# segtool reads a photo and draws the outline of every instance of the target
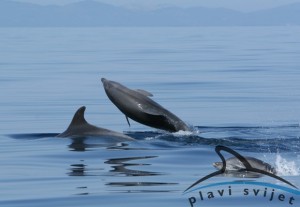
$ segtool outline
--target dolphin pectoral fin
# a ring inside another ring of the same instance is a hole
[[[147,91],[140,89],[138,89],[135,91],[145,96],[153,97],[153,94]]]
[[[127,116],[125,116],[128,124],[130,128],[130,125],[131,127],[129,120]]]
[[[145,115],[152,119],[157,121],[161,123],[165,122],[167,119],[168,118],[164,115],[160,113],[156,110],[150,107],[144,107],[142,108],[141,106],[141,110],[144,114]]]

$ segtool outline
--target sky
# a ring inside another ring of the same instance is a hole
[[[264,9],[271,8],[292,3],[300,2],[300,0],[93,0],[96,1],[121,6],[125,6],[131,8],[147,9],[151,9],[163,6],[169,6],[190,7],[195,6],[212,7],[217,8],[215,7],[220,7],[232,9],[246,12]],[[54,4],[59,5],[71,3],[81,0],[9,0],[12,1],[16,1],[34,3],[45,5]]]

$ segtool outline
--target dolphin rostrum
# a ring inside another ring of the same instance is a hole
[[[257,169],[261,170],[274,174],[276,174],[276,171],[274,167],[273,167],[269,164],[263,161],[253,157],[244,157],[252,167]],[[225,172],[229,173],[233,172],[237,172],[244,171],[246,168],[242,162],[242,161],[235,157],[231,157],[226,160],[226,167]],[[215,167],[220,170],[223,166],[223,162],[214,162],[213,165]]]
[[[109,98],[120,111],[125,114],[128,124],[130,125],[128,117],[138,122],[148,126],[172,132],[183,131],[190,131],[190,129],[182,120],[172,113],[148,97],[154,96],[152,94],[144,90],[139,89],[135,90],[130,89],[124,86],[119,83],[102,78],[101,80],[103,84],[106,93]]]
[[[130,141],[135,139],[121,133],[106,129],[98,127],[95,126],[90,124],[85,120],[84,115],[86,107],[82,106],[76,111],[72,120],[68,128],[62,133],[57,135],[57,137],[84,137],[97,136],[97,137],[101,136],[117,138],[124,141]]]

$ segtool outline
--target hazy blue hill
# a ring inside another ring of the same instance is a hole
[[[242,14],[235,11],[224,9],[211,9],[200,7],[189,8],[185,9],[174,7],[167,7],[169,8],[164,8],[152,11],[138,15],[144,17],[139,19],[145,24],[152,26],[184,26],[203,26],[226,25],[232,25],[236,18],[237,18]]]
[[[271,9],[248,13],[243,13],[228,9],[220,8],[208,8],[200,7],[186,8],[170,7],[147,11],[132,10],[107,4],[100,3],[92,0],[87,0],[63,6],[46,6],[2,0],[0,2],[0,26],[46,26],[111,26],[228,26],[251,25],[300,25],[300,4],[294,4]]]
[[[113,24],[118,18],[118,16],[122,16],[122,13],[129,13],[124,9],[117,7],[88,0],[63,6],[43,6],[32,4],[23,3],[0,0],[0,26],[104,26]],[[116,17],[116,19],[112,18]]]
[[[254,12],[249,15],[249,18],[253,18],[251,23],[253,24],[260,25],[300,25],[300,3],[296,3],[288,5],[279,7],[271,9]],[[250,22],[251,19],[247,21]]]
[[[89,0],[85,1],[67,5],[60,8],[61,14],[61,18],[65,20],[65,25],[70,25],[70,24],[75,26],[79,25],[86,26],[123,26],[123,22],[126,22],[126,16],[131,15],[131,12],[123,8],[106,4],[101,3]]]

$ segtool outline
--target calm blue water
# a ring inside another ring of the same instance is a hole
[[[252,156],[274,165],[281,177],[300,187],[300,27],[241,27],[219,28],[202,27],[196,28],[79,28],[75,29],[53,28],[0,28],[0,35],[0,187],[0,206],[79,206],[180,206],[190,206],[188,198],[197,194],[183,195],[183,191],[194,182],[214,171],[212,163],[221,160],[214,151],[215,145],[224,145],[236,150],[243,155]],[[100,81],[101,77],[117,81],[129,87],[147,90],[154,94],[153,99],[180,117],[194,128],[194,133],[166,133],[144,126],[132,121],[129,129],[125,118],[107,98]],[[108,143],[100,139],[74,140],[67,138],[54,138],[56,134],[65,130],[76,110],[83,105],[87,107],[86,118],[91,124],[121,132],[136,138],[138,142]],[[262,197],[236,195],[197,202],[197,206],[229,206],[252,205],[290,206],[287,201],[270,201]],[[217,177],[204,183],[219,182],[243,178],[231,178]],[[282,184],[268,176],[251,180]],[[300,197],[297,196],[294,206],[300,205]]]

